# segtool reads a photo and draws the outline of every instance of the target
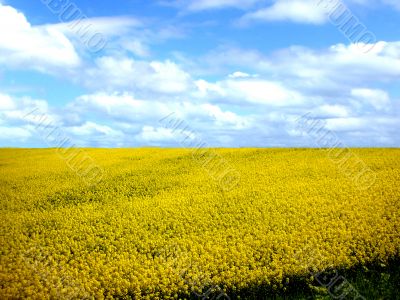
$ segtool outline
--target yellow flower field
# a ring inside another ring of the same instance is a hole
[[[191,149],[83,149],[105,172],[97,184],[89,186],[69,167],[55,149],[0,149],[0,162],[1,238],[0,243],[0,298],[100,299],[105,298],[140,299],[171,299],[195,297],[211,287],[220,298],[233,299],[244,290],[259,286],[267,286],[274,290],[284,290],[294,278],[310,278],[310,272],[334,268],[345,268],[377,262],[384,264],[400,255],[400,149],[351,149],[377,177],[368,189],[360,189],[329,157],[326,150],[306,149],[214,149],[240,176],[237,185],[228,190],[224,189],[192,155]]]

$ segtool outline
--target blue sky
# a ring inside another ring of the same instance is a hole
[[[45,115],[49,126],[60,131],[78,146],[121,147],[160,146],[182,146],[185,135],[194,136],[210,146],[239,147],[316,146],[315,136],[311,136],[298,126],[297,119],[308,112],[313,118],[322,120],[326,130],[331,131],[347,146],[399,147],[400,140],[400,2],[393,0],[164,0],[157,1],[119,0],[98,2],[61,0],[24,1],[0,0],[0,146],[33,147],[49,147],[37,127],[35,115]],[[171,113],[190,127],[185,131],[166,128],[159,120]]]

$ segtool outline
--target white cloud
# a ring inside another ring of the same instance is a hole
[[[181,69],[178,65],[168,60],[164,62],[154,61],[150,63],[150,67],[152,68],[153,74],[152,74],[148,84],[158,86],[154,89],[166,93],[177,93],[186,91],[188,88],[190,77],[190,75]]]
[[[272,5],[260,8],[256,10],[248,11],[238,22],[243,25],[254,22],[268,22],[285,21],[298,23],[318,25],[326,23],[329,18],[329,14],[332,14],[337,8],[339,1],[334,1],[328,0],[319,2],[315,0],[274,0]],[[371,7],[378,5],[389,5],[400,10],[400,2],[396,0],[341,0],[342,5],[349,5],[354,4],[362,6]]]
[[[210,116],[215,120],[218,127],[225,127],[227,124],[229,128],[238,129],[242,129],[249,128],[251,124],[251,121],[249,117],[243,117],[236,114],[230,111],[224,111],[219,107],[215,105],[207,104],[203,104],[198,108],[202,109]]]
[[[192,132],[186,131],[175,131],[171,129],[162,127],[143,126],[140,133],[135,136],[135,138],[142,142],[146,144],[152,143],[175,142],[179,143],[179,141],[182,141],[184,136],[193,136]]]
[[[46,120],[51,122],[55,124],[55,123],[59,122],[56,115],[50,112],[49,107],[47,101],[43,100],[39,100],[28,97],[13,97],[9,95],[4,94],[0,94],[0,107],[1,107],[2,102],[4,105],[3,109],[0,108],[1,114],[1,118],[7,123],[14,124],[25,124],[29,123],[34,124],[40,122],[40,118],[44,113],[46,116]]]
[[[10,96],[9,95],[1,94],[0,92],[0,111],[6,110],[10,110],[14,108],[15,108],[15,106],[14,102]]]
[[[377,110],[381,110],[388,111],[390,108],[391,103],[390,102],[390,98],[387,92],[382,90],[375,89],[361,88],[356,88],[351,90],[351,95],[356,99],[371,105]]]
[[[390,117],[385,117],[380,116],[376,117],[359,117],[339,118],[335,118],[327,119],[325,127],[329,130],[340,132],[340,131],[361,132],[367,132],[371,133],[375,131],[383,133],[392,127],[398,128],[400,124],[398,118]]]
[[[127,54],[142,58],[146,58],[151,56],[151,46],[155,45],[159,45],[171,39],[179,39],[185,36],[185,26],[180,24],[176,26],[170,22],[147,18],[141,18],[130,16],[114,16],[110,17],[98,17],[79,19],[61,23],[44,25],[44,27],[53,29],[63,33],[71,40],[79,51],[85,54],[85,51],[100,53],[107,55],[122,55]]]
[[[191,80],[190,75],[183,70],[175,63],[169,60],[163,61],[151,61],[135,60],[125,57],[116,58],[118,57],[105,56],[96,60],[96,67],[86,70],[81,79],[90,87],[97,88],[101,88],[106,87],[111,90],[118,88],[147,91],[169,94],[173,94],[185,92],[190,88]]]
[[[276,0],[274,4],[268,7],[259,9],[259,10],[245,14],[241,19],[240,23],[244,24],[255,21],[290,21],[298,23],[321,24],[327,22],[327,14],[322,8],[317,5],[315,0]]]
[[[273,106],[284,106],[300,104],[303,100],[300,94],[283,86],[281,83],[264,80],[227,80],[225,84],[229,94],[233,97],[236,97],[244,99],[250,102],[272,105]]]
[[[285,144],[285,137],[292,135],[297,136],[291,128],[287,129],[292,117],[310,111],[320,118],[327,118],[329,128],[343,134],[361,136],[366,132],[389,139],[392,135],[391,130],[399,124],[390,122],[398,115],[398,110],[386,110],[393,104],[389,94],[383,89],[372,88],[365,84],[370,81],[376,83],[397,82],[396,63],[398,43],[379,42],[363,59],[353,46],[338,45],[318,51],[300,47],[293,47],[279,51],[268,58],[251,50],[245,61],[247,65],[254,58],[255,73],[251,68],[233,65],[233,58],[225,57],[227,65],[234,70],[251,70],[247,72],[239,71],[227,72],[228,76],[216,81],[196,80],[172,61],[154,61],[136,60],[121,56],[100,57],[97,61],[97,68],[92,68],[82,75],[86,78],[90,75],[93,88],[104,91],[78,97],[63,113],[55,116],[58,122],[64,122],[65,129],[81,143],[100,145],[98,141],[102,139],[109,142],[101,145],[126,145],[127,141],[142,145],[172,145],[177,139],[171,132],[162,129],[158,123],[161,118],[173,112],[202,136],[207,136],[216,145],[223,143],[231,145],[240,132],[249,134],[244,139],[249,145],[263,142],[261,136],[269,137],[269,143]],[[20,122],[19,110],[6,111],[8,120]],[[335,88],[326,89],[326,81],[320,80],[318,74]],[[368,63],[376,69],[374,74],[369,73]],[[355,72],[348,66],[352,64],[359,65]],[[375,78],[379,67],[382,76]],[[175,72],[180,75],[169,78]],[[67,115],[75,117],[68,121]],[[393,65],[392,69],[388,68],[389,63]]]
[[[260,104],[279,107],[302,104],[304,100],[301,94],[284,86],[279,82],[262,79],[254,79],[241,78],[237,79],[228,79],[214,83],[208,83],[203,80],[196,83],[200,91],[199,96],[206,98],[209,97],[221,97],[229,100],[232,102],[244,102]]]
[[[81,114],[90,113],[99,113],[101,118],[106,118],[115,122],[129,122],[132,124],[140,124],[147,123],[158,124],[160,120],[171,113],[175,113],[176,117],[195,125],[208,126],[212,124],[218,128],[227,128],[240,130],[249,127],[251,123],[251,118],[241,116],[230,111],[221,109],[219,106],[206,103],[195,103],[187,100],[183,101],[176,101],[164,102],[156,99],[146,100],[140,100],[128,93],[118,94],[96,93],[98,94],[84,95],[79,98],[68,108]]]
[[[246,69],[251,68],[257,70],[264,70],[269,68],[271,63],[267,60],[263,54],[256,50],[250,49],[244,49],[232,47],[228,47],[219,47],[216,49],[211,51],[203,57],[200,60],[199,64],[204,68],[208,65],[209,70],[203,70],[203,73],[209,73],[214,75],[218,72],[223,73],[224,75],[228,72],[232,72],[232,67],[235,72],[239,66],[242,69]],[[227,70],[222,69],[226,66],[230,68]]]
[[[238,71],[237,71],[227,76],[230,78],[236,79],[237,78],[242,78],[257,77],[256,75],[251,75],[247,73]]]
[[[89,121],[79,126],[73,126],[68,128],[69,132],[75,135],[82,136],[88,136],[99,135],[106,136],[119,137],[123,137],[123,132],[119,131],[113,129],[108,126],[97,124]]]
[[[197,12],[207,10],[211,10],[227,8],[246,9],[253,6],[257,3],[262,2],[261,0],[179,0],[175,1],[168,1],[170,2],[165,1],[161,3],[178,7],[188,12]]]
[[[130,40],[123,41],[122,44],[123,48],[131,52],[135,55],[141,57],[146,57],[150,56],[150,50],[148,46],[146,45],[141,41],[137,39],[128,39]]]
[[[74,20],[74,21],[59,23],[57,24],[45,25],[58,30],[62,32],[67,35],[81,35],[86,32],[86,28],[90,28],[88,32],[95,33],[97,32],[110,37],[118,35],[123,35],[129,33],[132,28],[140,28],[145,26],[143,22],[137,18],[129,17],[97,17],[93,18],[85,18],[78,21]]]
[[[9,67],[24,68],[32,68],[44,72],[48,72],[56,67],[69,68],[78,66],[81,62],[79,57],[73,45],[67,37],[60,31],[50,27],[42,26],[32,26],[27,20],[23,14],[12,7],[0,4],[0,26],[2,29],[0,32],[0,65],[5,65]]]
[[[395,145],[398,141],[395,136],[399,126],[399,111],[376,111],[365,113],[364,109],[356,110],[350,104],[322,103],[314,110],[308,101],[296,105],[279,106],[272,104],[265,105],[265,98],[260,98],[263,104],[256,102],[256,109],[254,113],[238,113],[218,105],[207,103],[193,99],[186,101],[165,101],[154,99],[137,99],[130,93],[99,93],[80,96],[72,103],[58,112],[47,108],[47,101],[24,98],[15,98],[5,95],[5,99],[11,99],[15,106],[7,106],[7,110],[2,112],[3,120],[0,130],[2,132],[7,130],[16,136],[13,143],[23,143],[31,141],[41,141],[40,137],[30,124],[31,120],[26,115],[28,107],[39,105],[52,123],[59,126],[76,145],[109,147],[114,146],[150,145],[159,146],[178,146],[184,135],[195,135],[210,145],[219,146],[282,145],[294,145],[302,139],[302,135],[293,129],[295,118],[310,110],[317,118],[327,118],[327,128],[339,134],[343,140],[360,145],[370,142],[382,145]],[[175,118],[182,120],[184,125],[176,131],[164,128],[160,120],[173,112]],[[358,97],[379,94],[377,90],[368,91],[355,89],[355,96],[351,95],[352,99],[358,103],[372,104]],[[238,82],[259,81],[259,79],[240,78],[235,80],[227,79],[226,81]],[[66,122],[65,115],[78,115],[72,124]],[[272,82],[266,83],[262,81],[262,86],[271,87]],[[289,101],[286,96],[282,96],[283,101]],[[227,98],[231,97],[227,88]],[[252,94],[246,89],[245,94]],[[210,85],[222,84],[218,82]],[[259,108],[266,106],[265,110]],[[8,144],[5,140],[2,144]]]
[[[348,117],[350,114],[350,109],[347,107],[343,105],[334,104],[334,105],[329,104],[325,104],[320,106],[316,109],[314,113],[315,115],[323,118],[328,117],[343,117],[341,118]]]
[[[348,85],[353,87],[372,82],[374,83],[381,82],[385,83],[398,81],[400,74],[400,42],[387,42],[381,41],[373,44],[372,50],[365,55],[356,44],[337,44],[325,49],[315,50],[307,47],[295,46],[279,50],[268,56],[263,55],[253,50],[247,50],[235,48],[226,48],[214,50],[199,63],[209,63],[213,72],[216,67],[220,69],[245,68],[251,67],[256,70],[260,77],[273,77],[285,82],[289,81],[293,84],[296,80],[300,86],[318,89],[328,87],[332,89],[342,89]]]
[[[142,32],[146,32],[146,24],[142,21],[136,18],[130,17],[110,17],[80,18],[75,16],[70,11],[70,15],[74,16],[73,21],[66,20],[61,23],[43,25],[38,27],[59,32],[67,36],[82,53],[86,51],[97,53],[101,51],[108,52],[119,52],[128,50],[136,54],[143,55],[146,50],[147,46],[143,40]]]
[[[14,127],[0,126],[0,140],[5,141],[11,143],[16,140],[24,141],[28,139],[31,135],[30,131],[24,128],[16,127]]]
[[[104,50],[104,53],[132,53],[139,57],[148,57],[150,53],[149,44],[172,38],[182,37],[180,31],[170,26],[164,26],[160,29],[152,29],[150,24],[133,17],[108,17],[86,18],[81,20],[54,24],[31,25],[23,13],[10,6],[0,4],[0,26],[8,30],[0,30],[0,64],[12,68],[34,69],[38,71],[65,75],[66,71],[73,70],[79,73],[83,67],[88,67],[82,62],[83,58],[89,58],[86,52],[92,48],[96,50]],[[105,48],[96,48],[97,41],[101,47],[104,41]],[[82,54],[81,58],[77,52]]]
[[[134,96],[129,93],[108,93],[100,92],[95,94],[83,95],[79,97],[70,105],[70,109],[79,113],[92,112],[92,113],[96,112],[100,113],[102,117],[112,118],[116,120],[120,120],[132,122],[143,122],[150,116],[152,116],[159,119],[171,112],[170,111],[165,103],[153,101],[147,101],[135,98]]]
[[[304,21],[313,23],[323,17],[321,13],[322,10],[315,12],[318,3],[314,0],[273,0],[274,3],[270,6],[261,8],[259,12],[263,11],[268,12],[267,18],[271,20],[281,20],[286,19],[296,21],[300,20],[302,22]],[[246,11],[250,11],[257,7],[264,5],[268,2],[264,0],[166,0],[158,2],[167,6],[177,7],[188,12],[196,12],[208,10],[213,10],[234,8]],[[343,2],[351,4],[365,5],[366,6],[371,4],[372,0],[343,0]],[[398,7],[396,0],[380,0],[384,3]],[[335,3],[329,3],[329,0],[327,0],[327,4],[331,5]],[[302,12],[304,16],[300,16]],[[273,13],[277,14],[274,17]]]
[[[226,94],[225,90],[219,85],[214,83],[207,82],[206,80],[201,79],[196,81],[195,82],[195,83],[197,90],[192,94],[196,97],[206,98],[207,97],[214,94],[215,95],[225,96]]]

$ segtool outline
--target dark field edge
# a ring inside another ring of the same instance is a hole
[[[326,270],[317,274],[318,280],[310,274],[312,273],[294,276],[286,276],[282,283],[269,284],[255,285],[240,289],[224,289],[225,293],[221,292],[223,288],[204,287],[203,294],[198,293],[186,294],[179,294],[177,299],[202,300],[222,300],[247,299],[251,300],[284,299],[300,299],[304,300],[317,299],[354,299],[361,300],[365,299],[378,300],[382,299],[395,300],[400,299],[400,256],[390,258],[385,264],[378,261],[363,265],[357,265],[351,268],[339,268],[332,270]],[[128,295],[114,295],[113,299],[136,299],[133,295],[128,293]],[[167,295],[163,295],[159,290],[159,299],[165,299]]]
[[[400,299],[400,256],[392,257],[385,265],[377,261],[364,265],[359,264],[351,268],[338,268],[334,270],[327,270],[317,274],[313,277],[311,273],[306,276],[288,276],[290,282],[277,290],[267,285],[257,285],[235,292],[227,289],[227,294],[230,299],[316,299],[355,299],[359,300],[364,299],[395,299]],[[189,298],[192,299],[200,299],[198,298]]]

